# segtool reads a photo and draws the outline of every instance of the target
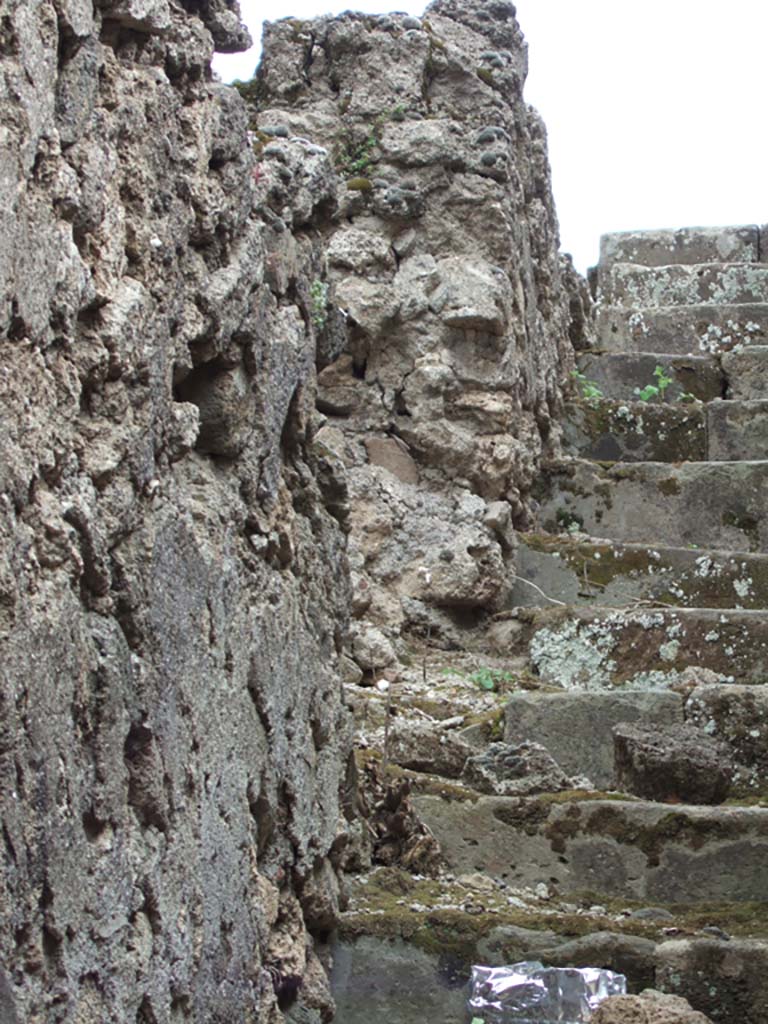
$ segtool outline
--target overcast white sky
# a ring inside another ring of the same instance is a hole
[[[518,19],[529,43],[530,70],[525,96],[542,113],[548,128],[551,160],[563,249],[572,253],[580,270],[597,261],[599,234],[611,230],[759,222],[768,221],[768,2],[762,0],[549,0],[517,0]],[[260,39],[262,21],[291,15],[304,18],[354,8],[374,14],[403,9],[419,16],[425,5],[407,0],[361,0],[360,4],[330,0],[241,0],[241,9],[255,39]],[[215,66],[224,79],[250,78],[258,60],[258,49],[247,54],[216,58]]]

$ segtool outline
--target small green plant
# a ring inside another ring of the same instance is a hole
[[[561,530],[573,534],[583,531],[584,523],[583,518],[577,514],[564,507],[559,507],[556,511],[555,517],[557,524]]]
[[[669,371],[664,369],[661,365],[657,365],[653,373],[657,383],[651,383],[642,388],[635,388],[634,393],[641,401],[650,401],[658,397],[663,401],[665,400],[665,395],[668,388],[673,382],[674,378],[669,375]]]
[[[312,322],[316,329],[322,330],[327,322],[327,311],[329,287],[327,283],[319,279],[315,279],[310,286],[311,312],[311,316]]]
[[[354,144],[347,133],[346,141],[342,140],[337,150],[336,165],[340,172],[359,178],[364,178],[373,165],[373,152],[379,143],[383,126],[389,121],[403,122],[406,117],[406,109],[403,104],[399,104],[394,107],[379,114],[374,120],[364,140]]]
[[[580,390],[582,398],[590,405],[595,405],[604,397],[603,392],[595,381],[588,379],[586,375],[577,370],[572,370],[571,376],[576,382]]]
[[[485,667],[481,667],[469,673],[463,672],[457,669],[447,668],[442,670],[444,675],[458,677],[473,684],[479,689],[488,692],[497,691],[505,684],[513,683],[516,679],[511,672],[500,669]]]

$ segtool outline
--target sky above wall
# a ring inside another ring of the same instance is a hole
[[[765,121],[768,92],[768,4],[763,0],[589,0],[517,0],[517,17],[528,41],[530,70],[524,97],[540,111],[546,122],[562,245],[582,272],[597,260],[600,234],[611,230],[768,222],[768,128]],[[420,16],[425,5],[407,0],[346,0],[241,0],[241,10],[255,40],[261,39],[261,22],[291,15],[302,18],[354,9],[377,14],[399,9]],[[216,57],[215,68],[225,81],[251,78],[258,61],[259,45],[247,54]]]

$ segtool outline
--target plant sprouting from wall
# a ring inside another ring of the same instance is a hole
[[[329,287],[328,283],[316,278],[310,286],[310,297],[311,307],[310,312],[312,323],[317,330],[322,330],[325,326],[327,322],[328,312],[328,303]]]

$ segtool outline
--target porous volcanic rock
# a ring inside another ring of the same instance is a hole
[[[521,796],[544,792],[554,792],[575,787],[573,783],[544,747],[536,743],[509,744],[498,742],[490,744],[482,753],[468,757],[462,773],[462,781],[480,792],[500,795]]]
[[[711,1024],[710,1018],[692,1008],[685,999],[653,990],[646,990],[639,995],[617,996],[611,997],[601,1004],[591,1018],[592,1024]]]
[[[339,310],[343,329],[324,348],[319,406],[329,419],[320,436],[347,468],[351,502],[350,557],[370,600],[355,613],[388,633],[400,658],[409,633],[444,642],[453,637],[452,622],[471,623],[473,615],[504,606],[515,556],[511,528],[530,522],[529,492],[543,454],[559,451],[561,392],[573,362],[573,344],[584,344],[590,332],[590,304],[584,283],[560,254],[542,122],[522,98],[528,54],[511,4],[437,0],[420,20],[403,14],[379,16],[352,13],[303,21],[291,18],[265,24],[263,60],[253,87],[252,123],[268,157],[276,126],[328,151],[340,176],[339,217],[323,226],[329,285],[323,334],[329,334]]]
[[[213,49],[243,49],[249,41],[234,0],[8,0],[0,18],[0,417],[3,439],[0,485],[0,821],[5,866],[0,878],[0,1016],[31,1022],[277,1021],[280,1000],[327,1018],[333,1008],[309,930],[329,928],[340,898],[330,857],[339,827],[339,789],[349,751],[338,668],[349,598],[343,519],[347,509],[343,467],[317,441],[314,383],[317,341],[311,289],[324,274],[311,226],[335,207],[338,179],[328,155],[286,138],[256,165],[244,102],[209,72]],[[280,193],[266,187],[270,175],[279,175]]]

